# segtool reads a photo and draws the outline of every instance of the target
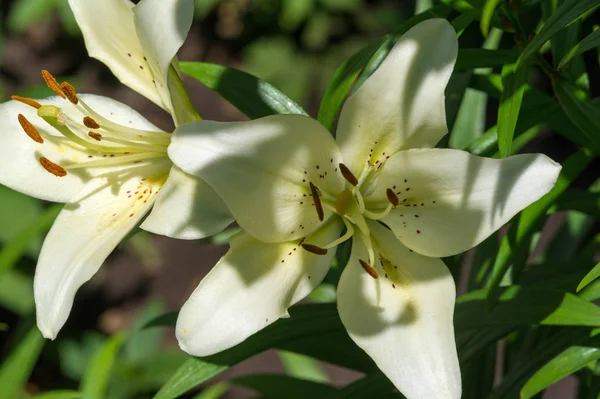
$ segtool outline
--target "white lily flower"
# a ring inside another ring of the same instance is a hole
[[[175,329],[181,348],[191,354],[205,357],[233,346],[287,314],[287,309],[310,293],[325,277],[338,244],[351,239],[353,249],[338,286],[338,309],[342,321],[352,339],[367,353],[407,398],[460,398],[461,382],[453,329],[455,291],[454,280],[440,258],[471,249],[511,219],[515,214],[547,193],[555,183],[561,166],[541,154],[519,155],[500,160],[478,157],[462,151],[433,148],[446,132],[444,92],[456,59],[458,45],[453,27],[445,20],[430,19],[412,28],[400,39],[382,65],[345,104],[341,113],[336,140],[318,121],[299,115],[279,115],[242,123],[197,122],[177,128],[168,151],[171,158],[182,170],[205,179],[224,200],[243,231],[231,240],[231,249],[203,280],[182,309]]]
[[[106,258],[126,235],[154,208],[141,227],[149,231],[178,238],[195,239],[215,234],[232,221],[227,208],[209,185],[173,166],[166,153],[172,135],[162,131],[126,105],[105,97],[87,94],[78,95],[70,84],[57,82],[46,70],[42,74],[48,85],[58,95],[40,101],[14,96],[14,100],[0,105],[0,183],[21,192],[44,200],[67,203],[52,227],[42,247],[35,274],[34,287],[38,327],[46,338],[54,338],[67,319],[77,290],[95,274]],[[121,80],[171,113],[176,125],[198,119],[198,115],[190,104],[175,67],[175,55],[182,43],[193,18],[193,1],[143,0],[136,6],[126,0],[69,0],[91,55],[105,62]]]

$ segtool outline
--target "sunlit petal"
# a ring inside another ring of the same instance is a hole
[[[130,169],[126,175],[108,175],[104,178],[95,178],[89,182],[78,196],[78,200],[66,205],[56,220],[44,242],[35,272],[34,287],[38,326],[45,337],[53,339],[64,324],[70,312],[75,294],[79,287],[94,275],[107,257],[127,234],[143,217],[153,204],[157,191],[168,172],[169,162],[165,160],[153,164]]]
[[[375,168],[388,157],[400,150],[410,148],[433,147],[447,131],[445,114],[444,91],[453,69],[457,54],[458,44],[455,31],[447,21],[442,19],[431,19],[418,24],[401,37],[386,59],[372,76],[368,78],[358,91],[347,100],[342,110],[337,131],[337,137],[345,162],[358,177],[368,165]]]
[[[228,206],[236,220],[245,231],[264,242],[288,241],[304,237],[315,231],[332,213],[325,205],[323,222],[319,220],[309,186],[311,182],[320,190],[322,201],[334,203],[336,196],[344,186],[344,180],[337,171],[340,157],[335,141],[322,125],[308,117],[296,115],[278,115],[247,122],[225,123],[202,121],[177,128],[168,151],[173,162],[186,172],[200,177],[209,183]]]
[[[561,167],[546,156],[539,154],[518,155],[503,159],[495,159],[478,157],[463,151],[435,149],[401,151],[385,164],[377,181],[377,189],[367,201],[373,204],[385,202],[385,189],[393,187],[401,204],[383,220],[405,245],[424,255],[440,257],[453,255],[472,248],[497,230],[517,213],[546,194],[554,185]]]
[[[145,220],[140,227],[150,232],[180,239],[201,239],[219,232],[232,223],[233,219],[226,205],[207,183],[182,171],[178,167],[173,167],[166,182],[158,196],[155,204],[150,214]]]
[[[363,270],[357,260],[368,258],[363,242],[354,238],[351,258],[342,275],[338,288],[338,308],[341,319],[350,336],[376,363],[381,370],[408,399],[420,398],[457,399],[461,397],[461,380],[453,329],[453,317],[455,294],[454,280],[441,260],[422,256],[410,251],[396,240],[392,232],[377,224],[369,223],[382,260],[373,265],[380,277],[375,279]]]
[[[202,281],[182,309],[176,327],[176,335],[182,349],[188,353],[198,356],[211,355],[236,345],[253,334],[283,317],[288,317],[287,309],[308,295],[320,283],[327,273],[335,252],[333,249],[325,255],[316,255],[303,250],[298,241],[270,244],[263,243],[243,232],[232,238],[230,250]],[[307,237],[306,241],[316,245],[323,245],[335,239],[341,233],[342,225],[338,219],[332,219],[312,236]]]

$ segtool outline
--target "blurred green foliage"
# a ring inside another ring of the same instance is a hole
[[[207,63],[181,64],[184,71],[224,97],[250,118],[282,112],[319,114],[319,120],[333,130],[341,102],[373,72],[403,31],[420,19],[435,16],[448,18],[459,33],[460,49],[456,69],[446,92],[449,137],[443,145],[487,156],[503,157],[521,150],[551,150],[564,166],[556,189],[513,220],[506,235],[495,234],[470,253],[444,259],[469,292],[458,299],[455,320],[465,399],[535,397],[559,379],[572,374],[578,381],[577,399],[600,397],[600,343],[598,339],[600,286],[598,218],[600,214],[600,182],[596,157],[600,140],[600,81],[597,0],[424,0],[403,2],[355,0],[196,0],[197,26],[231,53],[250,75],[231,68]],[[338,252],[334,268],[324,283],[307,299],[314,304],[292,307],[292,319],[282,320],[216,358],[194,359],[175,349],[164,349],[161,325],[172,325],[173,315],[162,316],[163,304],[149,300],[127,331],[109,338],[92,329],[73,329],[55,342],[44,342],[33,324],[33,272],[42,239],[61,206],[47,204],[0,186],[0,336],[4,342],[0,350],[0,397],[60,399],[75,398],[174,398],[197,387],[237,363],[270,347],[278,349],[287,376],[253,375],[211,385],[194,397],[198,399],[221,398],[234,385],[249,387],[264,397],[278,397],[292,386],[298,397],[401,397],[365,355],[348,338],[335,311],[335,283],[348,255],[348,246]],[[73,40],[81,36],[66,0],[18,0],[3,9],[0,43],[0,67],[7,38],[22,37],[40,24],[59,24],[60,34]],[[325,384],[330,380],[316,359],[367,374],[364,378],[340,389]],[[132,237],[127,248],[152,267],[157,256],[146,234]],[[48,96],[44,85],[17,86],[17,94],[36,98]],[[212,244],[222,244],[238,230],[232,229],[212,238]],[[60,390],[33,397],[36,387]],[[7,96],[0,78],[0,98]],[[498,356],[502,356],[503,368],[498,370]],[[36,375],[36,361],[44,371]],[[495,384],[495,372],[504,377]],[[77,76],[68,80],[78,86]]]

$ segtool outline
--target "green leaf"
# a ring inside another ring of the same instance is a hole
[[[521,389],[521,399],[527,399],[531,398],[543,390],[559,380],[585,367],[590,363],[596,360],[600,359],[600,348],[592,346],[573,346],[564,351],[547,363],[534,374]]]
[[[518,278],[518,273],[524,265],[529,253],[529,245],[532,234],[539,228],[539,224],[546,212],[566,190],[572,182],[589,164],[594,158],[590,151],[582,149],[570,156],[562,165],[563,167],[555,185],[550,192],[524,210],[511,225],[507,234],[502,240],[490,279],[488,283],[488,305],[495,303],[497,291],[507,271],[512,264],[514,273]]]
[[[386,399],[390,398],[400,399],[405,397],[398,393],[397,389],[394,386],[380,371],[366,376],[350,384],[342,389],[335,395],[330,397],[333,399],[364,399],[369,398]]]
[[[600,277],[600,263],[599,263],[582,279],[577,288],[577,292],[581,291],[584,288],[599,277]]]
[[[569,347],[584,341],[589,337],[589,329],[581,329],[575,328],[555,330],[547,329],[541,329],[534,335],[541,336],[546,339],[539,339],[532,345],[528,347],[520,348],[519,354],[519,358],[513,362],[511,369],[504,375],[501,383],[492,392],[488,399],[496,399],[515,398],[519,397],[519,392],[527,380],[542,366]]]
[[[298,104],[269,83],[243,71],[216,64],[193,62],[181,62],[180,67],[183,72],[202,83],[212,90],[218,93],[248,117],[254,119],[276,114],[308,114]]]
[[[506,157],[510,155],[512,151],[512,142],[527,82],[528,74],[528,70],[527,66],[515,67],[515,64],[510,64],[503,67],[502,72],[503,91],[500,100],[500,104],[498,112],[498,119],[497,123],[498,129],[498,144],[501,156]]]
[[[494,307],[488,311],[485,300],[487,293],[485,289],[471,292],[458,299],[455,314],[455,328],[457,332],[470,329],[477,329],[494,326],[543,325],[559,325],[600,327],[600,307],[580,298],[573,294],[555,290],[531,287],[522,287],[513,285],[503,291]]]
[[[337,117],[339,111],[346,97],[352,88],[356,80],[371,58],[386,40],[382,39],[364,48],[352,56],[347,60],[338,68],[329,84],[321,102],[318,114],[318,119],[328,130],[333,131],[334,123]]]
[[[3,205],[0,209],[0,220],[2,220],[2,229],[0,229],[0,242],[3,245],[13,240],[29,225],[35,222],[38,217],[42,214],[43,210],[41,201],[25,195],[3,186],[0,186],[0,202]],[[41,237],[34,237],[28,244],[27,251],[27,255],[34,257],[38,255],[42,242]]]
[[[7,23],[11,30],[20,33],[24,32],[35,24],[39,23],[50,16],[57,3],[55,0],[22,0],[15,3],[7,19]]]
[[[485,37],[488,35],[490,29],[490,25],[495,9],[498,7],[500,0],[487,0],[483,8],[481,16],[480,25],[481,31]]]
[[[33,326],[8,355],[3,362],[0,368],[0,386],[2,390],[2,397],[7,398],[15,398],[20,397],[24,387],[44,345],[44,339],[36,326]]]
[[[558,66],[558,69],[561,69],[574,58],[582,54],[587,51],[600,46],[600,28],[590,34],[580,42],[576,45],[563,57]]]
[[[463,48],[465,49],[459,49],[455,67],[455,71],[464,70],[470,70],[478,68],[501,66],[514,63],[518,57],[518,52],[514,49],[509,50],[503,49],[499,50],[479,49]]]
[[[32,397],[29,399],[84,399],[81,393],[77,391],[69,390],[55,390],[57,391],[52,391],[39,394]]]
[[[277,348],[304,354],[337,364],[352,367],[358,363],[367,363],[366,367],[358,368],[362,371],[375,369],[374,365],[366,355],[352,343],[341,323],[334,304],[312,304],[292,307],[290,311],[291,317],[279,320],[246,340],[242,343],[228,350],[206,358],[191,358],[182,365],[156,395],[155,399],[167,399],[175,398],[211,378],[224,371],[232,365],[269,348]],[[316,335],[320,338],[315,340]],[[314,350],[315,354],[309,351]]]
[[[320,382],[328,382],[328,377],[318,362],[313,358],[303,355],[286,351],[278,351],[279,358],[288,375],[297,378],[309,381]]]
[[[296,378],[285,375],[268,374],[262,375],[253,375],[238,377],[230,381],[232,384],[247,387],[267,397],[276,398],[296,399],[317,398],[329,398],[336,394],[338,390],[331,386],[321,383]]]
[[[5,308],[23,316],[29,314],[34,311],[33,279],[30,275],[15,269],[4,272],[0,276],[0,305]]]
[[[565,80],[560,79],[553,82],[553,87],[556,95],[562,108],[569,118],[590,141],[591,149],[597,149],[600,141],[600,121],[597,116],[600,112],[600,107],[591,103],[584,98],[585,94],[575,85]]]
[[[85,399],[102,399],[106,397],[106,391],[112,368],[116,361],[118,352],[124,342],[125,336],[121,334],[109,338],[101,349],[95,355],[92,359],[87,369],[81,382],[80,389]]]
[[[195,399],[218,399],[230,389],[230,386],[226,383],[222,382],[214,385],[204,390],[200,393],[193,398]]]
[[[62,208],[62,205],[54,205],[49,208],[40,216],[34,220],[23,230],[10,241],[0,252],[0,276],[7,270],[13,267],[16,263],[26,252],[31,242],[39,238],[40,234],[48,230],[51,225]]]
[[[556,33],[567,26],[580,16],[599,5],[597,0],[564,0],[561,4],[524,49],[517,63],[520,65],[535,53]]]

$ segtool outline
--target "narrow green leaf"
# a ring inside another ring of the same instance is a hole
[[[81,393],[77,391],[69,390],[57,390],[55,391],[41,393],[30,398],[31,399],[84,399]]]
[[[480,25],[481,31],[485,37],[488,35],[490,29],[490,25],[495,9],[498,7],[500,0],[487,0],[483,8],[481,16]]]
[[[400,394],[391,382],[381,373],[381,372],[377,372],[366,376],[352,383],[340,390],[335,395],[331,396],[331,399],[364,399],[368,398],[387,399],[393,398],[398,399],[404,398],[404,396]]]
[[[574,179],[585,169],[593,159],[593,155],[590,151],[582,149],[570,156],[562,165],[563,167],[555,185],[549,193],[523,211],[511,225],[507,234],[502,240],[494,265],[493,271],[488,284],[488,305],[492,305],[496,299],[496,294],[500,284],[511,264],[517,276],[527,258],[529,251],[529,241],[534,231],[539,227],[539,223],[545,213],[556,201],[569,186]]]
[[[600,142],[600,120],[598,116],[600,112],[600,107],[596,106],[588,101],[584,98],[585,94],[575,85],[565,80],[560,79],[553,82],[553,87],[556,95],[562,108],[569,118],[590,141],[591,149],[597,149]]]
[[[279,358],[284,368],[289,376],[315,382],[328,382],[328,379],[327,375],[318,362],[313,358],[303,355],[286,351],[278,351]]]
[[[521,399],[529,399],[559,380],[585,367],[589,363],[594,361],[600,359],[600,350],[598,347],[582,346],[573,346],[564,351],[547,363],[534,374],[527,382],[521,390]]]
[[[552,36],[588,11],[599,6],[598,0],[565,0],[560,5],[525,48],[517,62],[520,66],[526,60],[539,50]]]
[[[80,389],[85,399],[102,399],[106,397],[106,391],[112,368],[116,361],[118,352],[124,341],[125,336],[121,334],[109,338],[101,349],[93,357],[87,369],[81,382]]]
[[[0,275],[14,266],[19,259],[26,253],[31,241],[36,239],[39,235],[47,230],[51,225],[62,208],[62,205],[54,205],[49,208],[38,218],[34,221],[5,246],[4,246],[0,252]]]
[[[455,315],[455,325],[456,331],[494,326],[541,325],[559,325],[600,327],[600,307],[569,293],[547,289],[531,287],[522,287],[514,285],[503,291],[494,307],[488,311],[486,304],[486,290],[474,291],[458,299]]]
[[[313,342],[315,336],[322,337],[329,333],[341,332],[345,334],[334,304],[314,304],[292,307],[290,310],[291,318],[281,319],[263,330],[252,336],[242,343],[228,350],[206,358],[192,358],[182,365],[156,395],[154,399],[168,399],[175,398],[227,369],[228,367],[269,348],[277,348],[295,351],[291,347],[296,341],[306,338]],[[354,345],[348,349],[343,341],[338,341],[339,348],[347,353],[349,358],[360,358],[360,352]],[[351,342],[346,334],[347,343]]]
[[[563,210],[575,210],[600,219],[600,193],[583,190],[572,189],[565,192],[557,202],[558,209]]]
[[[371,58],[386,40],[382,39],[364,48],[345,61],[336,71],[325,93],[321,102],[318,114],[318,119],[328,130],[333,131],[334,123],[341,106],[360,74]]]
[[[506,157],[510,155],[512,151],[512,142],[526,86],[528,74],[528,70],[527,66],[515,67],[515,64],[509,64],[503,67],[502,72],[503,91],[500,100],[500,104],[498,112],[498,119],[497,123],[498,129],[498,144],[501,156]]]
[[[223,382],[214,385],[204,390],[200,393],[193,398],[195,399],[220,399],[230,388],[229,384]]]
[[[43,347],[45,341],[36,326],[33,326],[8,355],[0,368],[0,385],[3,398],[15,398],[20,397],[24,387],[35,364]]]
[[[599,277],[600,277],[600,263],[599,263],[582,279],[577,288],[577,292],[581,291],[584,288]]]
[[[11,269],[0,275],[0,305],[5,308],[13,312],[23,316],[30,314],[34,309],[33,282],[33,278],[28,274],[16,269]]]
[[[332,386],[317,382],[305,380],[284,375],[272,374],[273,375],[265,374],[261,375],[251,375],[239,377],[231,380],[231,384],[247,387],[257,392],[266,397],[293,399],[320,398],[329,398],[335,395],[338,390]]]
[[[574,58],[582,54],[587,51],[600,46],[600,29],[597,29],[572,48],[563,58],[558,65],[558,69],[561,69]]]
[[[232,68],[215,64],[195,62],[181,62],[180,67],[183,72],[202,83],[212,90],[218,93],[251,119],[255,119],[276,114],[308,114],[298,104],[269,83],[245,72]]]
[[[546,332],[545,339],[538,340],[536,345],[520,351],[518,361],[513,362],[512,366],[508,372],[504,375],[500,384],[496,386],[492,393],[487,399],[494,399],[517,398],[521,389],[527,380],[542,366],[569,347],[577,344],[585,340],[589,337],[589,329],[568,328],[570,329],[561,329],[554,332],[551,330],[543,330]]]
[[[455,71],[464,70],[469,70],[479,68],[483,68],[501,66],[514,63],[518,57],[518,52],[514,49],[509,50],[503,49],[499,50],[479,49],[463,48],[465,49],[459,49],[455,67]]]

